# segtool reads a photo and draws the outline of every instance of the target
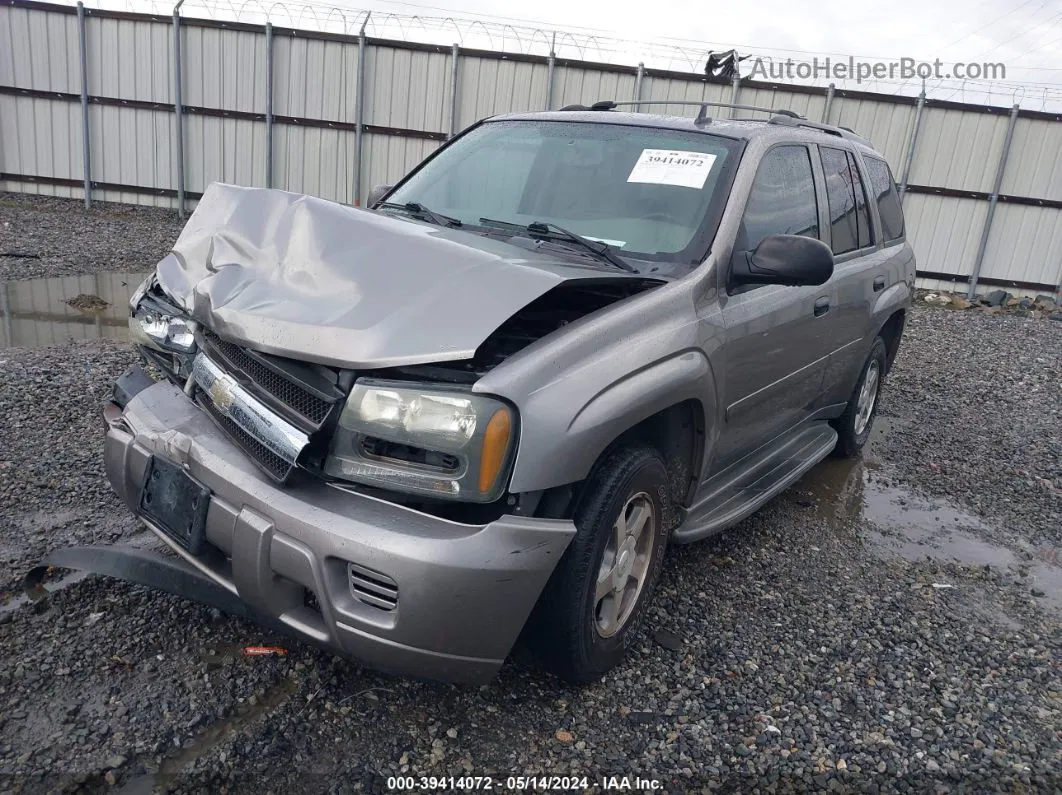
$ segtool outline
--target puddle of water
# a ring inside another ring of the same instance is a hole
[[[181,749],[176,755],[163,760],[158,772],[137,777],[127,782],[119,791],[120,795],[145,795],[149,793],[169,791],[182,770],[197,759],[203,756],[250,724],[266,715],[293,696],[297,688],[297,681],[284,677],[269,687],[261,697],[256,696],[253,704],[248,700],[238,704],[232,715],[211,725],[198,735],[190,745]]]
[[[914,561],[935,560],[969,566],[988,566],[1011,571],[1029,591],[1043,592],[1043,601],[1062,609],[1062,551],[1053,547],[1036,549],[1016,539],[1011,549],[988,539],[991,529],[984,520],[944,500],[920,496],[894,478],[875,456],[873,438],[863,458],[853,460],[827,459],[809,473],[794,487],[797,494],[811,494],[817,516],[841,532],[857,526],[862,540],[880,553]],[[877,439],[889,432],[889,423],[879,420],[880,427],[874,428]]]
[[[95,274],[0,282],[0,347],[32,347],[62,343],[69,340],[106,338],[120,340],[128,340],[127,307],[130,296],[148,273],[103,272]]]

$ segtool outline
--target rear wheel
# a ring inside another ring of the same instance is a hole
[[[841,457],[856,457],[869,438],[877,411],[881,384],[886,370],[887,352],[884,340],[880,337],[876,337],[849,401],[844,414],[832,423],[838,434],[838,441],[834,452]]]
[[[661,455],[651,447],[640,445],[620,448],[608,456],[591,477],[575,518],[577,533],[550,580],[537,609],[530,638],[538,660],[560,677],[577,684],[593,681],[618,664],[647,607],[661,568],[669,534],[668,513],[667,471]]]

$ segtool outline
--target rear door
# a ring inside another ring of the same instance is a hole
[[[810,416],[821,394],[824,372],[833,337],[830,331],[830,283],[816,287],[795,287],[771,285],[728,287],[720,300],[726,329],[721,378],[724,403],[724,423],[717,442],[715,472]],[[820,218],[811,149],[805,144],[780,144],[768,150],[762,158],[748,198],[734,251],[752,250],[769,234],[796,234],[820,239]]]
[[[829,239],[835,258],[834,278],[836,309],[835,326],[837,333],[825,376],[823,401],[825,405],[842,403],[849,398],[869,349],[873,308],[877,296],[900,277],[898,269],[889,267],[889,261],[895,249],[885,250],[879,242],[884,234],[895,236],[893,219],[888,220],[889,232],[884,232],[870,208],[874,198],[867,169],[862,168],[859,156],[853,150],[824,146],[819,147],[829,207]],[[902,218],[899,232],[902,237]]]

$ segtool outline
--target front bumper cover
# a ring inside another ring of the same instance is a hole
[[[183,392],[170,383],[156,383],[130,397],[123,410],[113,403],[105,407],[105,460],[108,479],[130,509],[136,511],[149,458],[155,454],[179,465],[212,492],[205,531],[211,550],[198,558],[177,547],[159,528],[149,526],[191,565],[260,614],[271,617],[304,638],[381,669],[414,676],[454,681],[483,682],[492,678],[504,660],[576,529],[571,522],[506,515],[484,526],[456,523],[368,496],[340,490],[318,481],[287,487],[276,487]],[[385,575],[397,586],[397,604],[389,611],[360,599],[348,580],[348,564]]]

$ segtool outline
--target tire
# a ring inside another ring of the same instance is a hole
[[[645,444],[617,448],[593,471],[575,514],[576,534],[553,574],[538,604],[529,637],[535,656],[543,666],[566,681],[579,684],[592,682],[619,664],[645,613],[661,569],[668,540],[670,503],[667,470],[661,454]],[[607,568],[612,576],[603,579],[599,591],[598,579]],[[645,517],[640,533],[629,533]]]
[[[831,423],[839,435],[834,452],[839,457],[852,458],[857,456],[869,438],[877,412],[881,387],[887,366],[887,352],[884,340],[880,336],[875,338],[844,413]],[[869,413],[865,413],[866,404],[860,402],[862,397],[870,401]],[[864,388],[871,379],[870,392],[864,396]]]

